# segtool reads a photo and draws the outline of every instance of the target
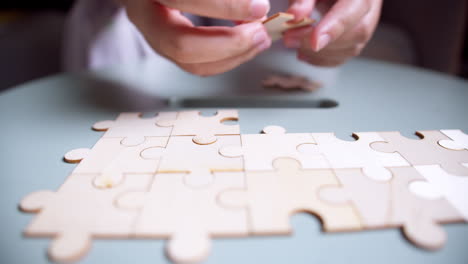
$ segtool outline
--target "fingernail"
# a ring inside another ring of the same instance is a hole
[[[257,46],[258,45],[259,45],[267,40],[268,40],[268,35],[265,30],[262,29],[255,33],[252,40],[253,40],[253,45]]]
[[[319,37],[317,45],[315,49],[316,52],[320,51],[322,49],[330,43],[331,38],[329,34],[324,34]]]
[[[255,20],[261,18],[267,14],[270,8],[270,5],[269,0],[251,0],[250,7],[250,17],[246,20]]]
[[[286,47],[290,48],[295,49],[299,48],[301,45],[301,41],[299,39],[291,38],[289,39],[285,39],[285,43]]]

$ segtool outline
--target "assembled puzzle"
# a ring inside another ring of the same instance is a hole
[[[287,133],[283,127],[267,126],[258,134],[241,134],[239,125],[225,122],[239,119],[237,110],[221,110],[212,116],[203,116],[197,111],[163,112],[149,118],[142,118],[139,113],[121,113],[116,120],[95,123],[93,129],[106,132],[93,148],[72,150],[65,155],[65,161],[78,164],[58,191],[39,191],[28,195],[20,203],[21,211],[38,213],[25,230],[25,236],[54,238],[48,250],[50,259],[60,262],[74,261],[85,255],[94,239],[104,238],[129,239],[150,238],[167,240],[167,256],[176,263],[190,263],[202,261],[209,255],[212,237],[243,237],[253,235],[287,235],[292,233],[289,219],[294,212],[310,212],[320,218],[325,232],[358,231],[370,229],[401,228],[410,242],[423,249],[436,250],[444,246],[447,238],[441,223],[466,222],[468,217],[468,135],[458,130],[424,131],[417,132],[421,139],[408,139],[396,132],[374,132],[354,133],[355,141],[344,141],[335,137],[333,133]]]

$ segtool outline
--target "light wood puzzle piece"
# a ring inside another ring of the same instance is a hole
[[[442,146],[448,149],[455,150],[468,150],[468,135],[464,133],[460,130],[441,130],[442,133],[451,139],[452,140],[441,140],[437,143]]]
[[[388,219],[391,202],[390,199],[391,186],[389,181],[376,181],[371,179],[362,172],[362,169],[335,169],[334,171],[342,186],[331,186],[323,188],[319,194],[320,198],[325,201],[336,204],[343,204],[351,202],[358,211],[363,227],[367,229],[383,228],[388,226]]]
[[[153,176],[149,174],[127,175],[121,185],[112,189],[97,189],[92,184],[92,180],[96,175],[85,175],[71,174],[57,192],[47,191],[40,191],[29,194],[20,203],[21,210],[38,214],[24,231],[25,236],[40,237],[54,237],[49,249],[49,256],[53,261],[68,262],[77,260],[87,253],[91,245],[93,238],[128,238],[132,235],[133,225],[139,212],[128,210],[123,210],[114,206],[114,200],[117,195],[128,191],[145,190],[149,185]]]
[[[438,165],[427,165],[425,166],[415,166],[416,170],[426,179],[425,183],[431,186],[431,188],[426,188],[426,190],[430,190],[435,189],[436,191],[435,195],[440,194],[444,197],[457,209],[468,223],[468,178],[466,177],[454,175],[450,174],[445,171]],[[424,194],[427,196],[432,194]]]
[[[446,233],[441,225],[442,223],[459,222],[463,221],[461,214],[445,199],[441,198],[437,199],[425,199],[413,194],[409,189],[409,183],[416,181],[425,180],[414,167],[401,167],[399,168],[388,168],[392,171],[393,177],[391,183],[391,213],[389,218],[390,226],[398,227],[402,226],[404,235],[414,244],[419,247],[430,250],[436,250],[442,248],[446,241]]]
[[[446,140],[450,139],[439,131],[418,131],[416,134],[422,139],[410,139],[403,136],[398,132],[378,132],[385,142],[378,142],[372,143],[371,147],[375,150],[390,153],[400,153],[412,166],[429,165],[433,165],[438,164],[446,171],[451,174],[463,176],[468,176],[468,168],[464,167],[461,163],[468,163],[468,150],[450,150],[440,146],[438,143],[442,140]]]
[[[346,141],[339,139],[332,133],[311,133],[317,144],[318,152],[322,154],[328,161],[333,168],[341,169],[350,168],[362,168],[364,174],[374,180],[383,181],[388,181],[391,177],[391,173],[384,167],[390,167],[409,166],[408,162],[398,153],[384,153],[373,150],[370,146],[371,143],[384,140],[378,133],[372,132],[363,132],[359,133],[354,133],[353,137],[357,140],[353,141]]]
[[[361,229],[361,224],[351,205],[334,205],[321,201],[318,197],[319,190],[326,186],[338,186],[339,183],[330,169],[303,170],[297,160],[289,158],[280,158],[273,161],[274,171],[246,171],[246,189],[228,190],[220,194],[220,201],[227,207],[248,208],[250,219],[250,232],[259,235],[282,235],[291,233],[290,216],[298,212],[308,212],[321,218],[324,231],[348,231]]]
[[[316,151],[316,143],[310,133],[287,133],[284,128],[277,126],[268,126],[263,129],[263,134],[241,134],[242,146],[238,145],[233,146],[227,145],[218,150],[220,154],[226,157],[243,157],[245,170],[273,170],[272,161],[281,157],[290,157],[296,159],[301,162],[302,166],[307,169],[316,168],[329,168],[330,166],[323,156]]]
[[[158,149],[162,152],[167,145],[168,137],[147,137],[142,144],[134,146],[127,146],[119,144],[123,138],[102,138],[96,143],[92,149],[87,149],[83,148],[73,150],[65,154],[64,160],[70,163],[79,163],[73,171],[74,174],[93,174],[97,176],[94,182],[95,186],[101,188],[111,188],[119,184],[123,178],[123,173],[156,173],[159,163],[159,156],[152,159],[139,155],[142,151],[149,148]]]
[[[211,237],[236,237],[248,235],[247,220],[247,212],[243,209],[230,209],[219,206],[217,200],[218,194],[225,189],[238,188],[243,188],[245,179],[243,172],[228,172],[224,173],[215,173],[213,183],[208,186],[195,189],[184,184],[184,174],[157,174],[149,192],[130,192],[120,197],[117,202],[118,206],[128,209],[137,209],[141,210],[135,230],[135,237],[140,238],[169,238],[166,248],[166,252],[170,259],[177,263],[188,263],[201,262],[208,256],[211,249]]]
[[[306,78],[302,76],[291,76],[275,75],[271,75],[262,81],[262,85],[266,87],[277,87],[288,90],[293,89],[299,89],[311,92],[315,91],[323,86],[319,82],[310,81]]]
[[[160,120],[175,119],[178,113],[175,112],[159,112],[156,116],[149,118],[143,118],[141,113],[122,113],[114,120],[109,120],[98,122],[93,125],[93,129],[97,131],[106,131],[102,138],[123,138],[121,144],[128,146],[133,146],[138,145],[144,142],[146,137],[169,137],[171,134],[172,127],[168,127],[158,126],[157,123]]]
[[[216,115],[207,117],[201,115],[200,111],[182,111],[178,113],[177,118],[173,119],[170,118],[158,120],[157,125],[165,127],[173,127],[171,136],[194,136],[193,141],[198,144],[205,145],[214,143],[217,139],[218,135],[240,135],[240,129],[239,125],[229,125],[222,123],[226,121],[238,121],[238,114],[237,110],[219,110]]]
[[[283,32],[287,31],[287,30],[310,25],[314,23],[315,21],[309,18],[305,18],[300,21],[296,22],[289,22],[294,19],[294,15],[287,13],[280,12],[266,19],[263,23],[270,37],[274,41],[281,39]]]
[[[417,246],[425,249],[434,250],[441,248],[445,244],[446,234],[440,224],[450,222],[457,222],[462,221],[462,215],[444,198],[425,199],[417,196],[411,192],[409,187],[411,183],[420,181],[425,179],[412,167],[400,167],[396,168],[389,168],[393,175],[390,181],[384,182],[373,182],[365,177],[360,170],[352,169],[340,169],[334,170],[343,186],[323,188],[319,194],[322,200],[335,204],[344,204],[350,201],[355,206],[362,220],[364,228],[368,229],[401,227],[407,239]]]
[[[161,154],[158,147],[155,154],[153,148],[149,148],[141,153],[143,157],[153,159],[158,159],[158,157],[162,157],[159,161],[158,173],[187,173],[186,177],[184,180],[189,186],[198,187],[209,185],[213,179],[211,172],[221,171],[243,171],[243,163],[242,158],[229,158],[219,155],[219,150],[222,146],[229,145],[240,146],[240,135],[234,136],[218,136],[217,141],[212,144],[206,145],[200,145],[193,142],[191,136],[175,136],[170,138],[166,147]]]

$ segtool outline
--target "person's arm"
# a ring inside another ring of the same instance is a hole
[[[360,54],[360,53],[372,36],[379,20],[383,0],[291,0],[291,4],[288,12],[294,14],[297,20],[309,15],[316,6],[316,2],[332,5],[325,13],[322,18],[315,27],[311,27],[292,30],[285,33],[284,38],[284,42],[287,47],[298,49],[298,58],[311,64],[322,66],[337,66],[349,59]]]
[[[252,20],[259,19],[265,16],[269,9],[269,0],[195,0],[185,1],[163,0],[121,0],[125,7],[129,18],[141,32],[151,47],[161,55],[169,59],[185,70],[191,73],[204,76],[218,74],[230,70],[251,59],[271,45],[271,40],[261,22],[255,22],[243,24],[233,27],[196,27],[183,15],[181,11],[209,17],[233,20]]]

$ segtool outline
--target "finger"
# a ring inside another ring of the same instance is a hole
[[[301,48],[298,52],[298,59],[309,63],[318,66],[326,66],[328,67],[337,66],[356,56],[358,56],[364,48],[365,44],[358,44],[342,49],[332,50],[328,48],[324,49],[319,52],[315,52],[310,49],[305,48]]]
[[[202,63],[216,61],[242,54],[253,47],[269,38],[264,26],[259,22],[248,23],[233,27],[194,27],[179,11],[167,8],[158,4],[153,4],[153,12],[150,18],[146,20],[146,24],[142,26],[145,30],[144,35],[150,45],[159,53],[178,63]]]
[[[188,0],[184,1],[166,0],[154,0],[168,7],[180,10],[180,11],[213,18],[248,21],[259,19],[267,14],[270,8],[269,0]]]
[[[349,58],[354,57],[359,55],[363,49],[365,45],[363,44],[356,44],[354,45],[339,49],[334,49],[328,48],[324,49],[319,52],[314,52],[310,50],[306,50],[300,49],[298,53],[300,54],[297,56],[306,56],[312,58],[319,57],[330,58],[338,60],[342,60],[346,58]]]
[[[215,62],[204,63],[194,64],[178,64],[178,66],[187,71],[193,74],[201,76],[207,76],[214,75],[226,72],[233,69],[238,66],[252,59],[256,56],[263,51],[267,49],[271,46],[271,41],[267,41],[260,44],[243,54],[230,58]]]
[[[314,66],[329,67],[335,67],[340,65],[346,62],[348,58],[334,58],[318,56],[307,56],[300,54],[298,54],[298,59],[309,64],[316,65]]]
[[[315,5],[316,0],[290,0],[290,5],[287,11],[285,12],[293,14],[295,17],[294,21],[298,21],[302,19],[310,16]]]
[[[351,30],[344,33],[339,39],[339,41],[336,41],[327,46],[327,49],[342,49],[353,45],[362,44],[366,44],[371,38],[376,28],[378,21],[380,17],[380,13],[382,5],[382,1],[378,0],[375,0],[369,13],[367,13],[363,19]]]
[[[309,27],[303,27],[292,29],[289,30],[284,33],[283,38],[283,42],[286,47],[296,49],[300,47],[303,40],[305,38],[312,32],[313,28],[312,26],[307,26]]]
[[[340,38],[345,33],[353,28],[370,10],[372,0],[338,0],[332,7],[322,20],[319,22],[311,36],[311,41],[312,49],[318,51],[326,47],[330,43]]]

